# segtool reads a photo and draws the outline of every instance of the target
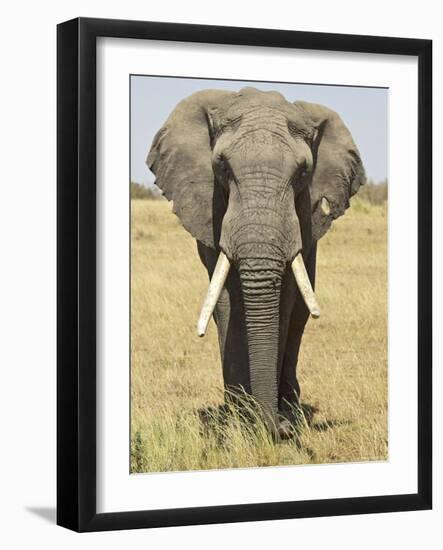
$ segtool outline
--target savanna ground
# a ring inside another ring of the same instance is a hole
[[[215,324],[211,321],[207,336],[201,340],[196,334],[196,323],[208,283],[207,274],[198,257],[194,241],[171,212],[171,205],[163,200],[132,200],[131,290],[131,472],[149,472],[360,461],[388,459],[387,424],[387,205],[383,200],[377,205],[356,196],[351,207],[319,243],[316,289],[323,316],[317,321],[308,321],[301,348],[298,370],[305,413],[297,437],[291,441],[275,444],[263,427],[248,431],[234,411],[228,422],[212,422],[207,430],[198,411],[215,409],[223,402],[221,370]]]

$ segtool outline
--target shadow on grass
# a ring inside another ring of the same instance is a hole
[[[305,418],[307,426],[312,430],[320,432],[324,432],[334,428],[346,425],[349,425],[353,422],[349,420],[326,420],[318,422],[314,422],[314,414],[320,411],[317,407],[310,405],[306,403],[302,403],[301,406],[304,418]]]

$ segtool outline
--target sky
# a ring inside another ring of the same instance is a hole
[[[360,152],[366,171],[367,177],[377,182],[387,179],[388,162],[387,157],[388,89],[374,88],[287,83],[217,80],[186,78],[143,76],[132,75],[131,80],[131,181],[146,184],[152,184],[155,178],[146,165],[145,160],[155,134],[160,128],[179,101],[197,91],[210,88],[237,91],[246,86],[252,86],[264,91],[275,90],[283,94],[288,101],[302,100],[322,104],[338,112],[350,130]]]

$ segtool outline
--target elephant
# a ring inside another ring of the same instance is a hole
[[[153,140],[146,161],[166,199],[173,201],[173,210],[186,230],[196,239],[198,254],[208,273],[210,282],[197,327],[199,336],[203,336],[212,315],[217,327],[225,394],[242,393],[252,397],[270,430],[278,441],[290,436],[292,423],[290,411],[300,406],[300,388],[296,373],[301,340],[309,316],[316,318],[321,314],[315,291],[317,242],[350,205],[350,199],[365,182],[365,173],[360,154],[348,129],[338,114],[325,106],[303,101],[289,102],[278,92],[247,87],[239,91],[209,90],[199,91],[179,102]]]

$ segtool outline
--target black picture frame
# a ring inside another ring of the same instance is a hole
[[[211,26],[117,20],[79,18],[57,25],[57,141],[57,318],[57,524],[78,531],[93,531],[327,516],[431,509],[432,505],[432,211],[432,42],[428,40]],[[407,55],[418,57],[418,389],[418,490],[416,494],[236,505],[110,513],[96,513],[96,506],[96,268],[96,37],[107,37],[306,49],[311,50]]]

